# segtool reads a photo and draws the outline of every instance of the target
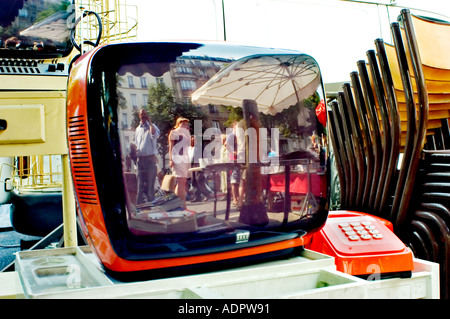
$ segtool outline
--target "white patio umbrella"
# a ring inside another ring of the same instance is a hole
[[[305,54],[261,54],[247,57],[237,60],[220,71],[190,96],[193,103],[202,105],[211,104],[241,107],[244,99],[254,100],[258,104],[259,112],[274,115],[304,99],[310,97],[317,89],[321,81],[319,67],[313,58]]]
[[[298,103],[314,94],[321,83],[320,70],[316,61],[311,57],[305,54],[261,54],[250,56],[237,60],[221,70],[200,88],[191,95],[192,103],[201,105],[212,104],[239,107],[243,107],[243,100],[252,100],[256,102],[258,111],[267,114],[274,115]],[[318,206],[314,196],[307,196],[304,203],[305,209]],[[250,189],[259,184],[254,179],[246,178],[246,189]],[[247,174],[260,175],[260,168],[256,165],[250,174],[247,169]],[[301,107],[299,117],[304,120],[307,116],[302,111],[306,108]],[[308,168],[308,194],[311,193],[310,177]],[[260,212],[254,215],[264,220],[265,212]],[[257,208],[250,206],[251,211]],[[258,194],[255,198],[261,198]]]

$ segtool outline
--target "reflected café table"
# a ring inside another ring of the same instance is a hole
[[[269,192],[284,192],[284,218],[283,222],[286,223],[288,219],[289,212],[291,211],[291,194],[303,194],[309,196],[308,192],[317,197],[325,197],[327,193],[327,179],[326,174],[316,172],[318,171],[313,170],[309,172],[305,171],[291,171],[289,165],[285,165],[285,171],[277,173],[267,174],[267,178],[262,179],[264,188]],[[308,189],[308,178],[310,184]],[[285,181],[289,181],[288,185]]]
[[[307,172],[301,172],[291,171],[289,175],[289,192],[295,194],[308,194],[308,176]],[[326,175],[313,172],[310,173],[311,181],[311,191],[315,196],[322,197],[326,194],[327,189]],[[272,174],[268,174],[268,178],[270,182],[269,190],[272,192],[286,192],[285,182],[286,178],[285,173],[274,173]],[[267,188],[267,179],[263,179],[264,187]]]
[[[243,165],[238,163],[213,163],[202,166],[188,169],[194,174],[203,171],[211,171],[214,175],[222,171],[226,172],[227,185],[226,202],[226,208],[225,219],[227,220],[229,219],[230,209],[231,190],[230,177],[231,171],[234,169],[238,169],[242,170]],[[217,211],[217,190],[215,186],[213,190],[214,192],[214,212],[213,216],[216,217]]]

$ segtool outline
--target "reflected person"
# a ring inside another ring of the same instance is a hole
[[[189,131],[189,119],[181,117],[176,120],[174,128],[170,131],[168,139],[169,147],[169,164],[172,169],[177,181],[176,186],[175,193],[183,202],[185,208],[186,202],[186,190],[187,180],[191,166],[191,161],[189,155],[189,149],[191,145],[191,135]]]
[[[225,141],[228,156],[227,160],[233,163],[237,161],[237,142],[236,129],[239,121],[235,121],[232,127],[232,131],[228,134],[226,138],[226,143]],[[239,187],[241,176],[240,168],[235,168],[231,171],[230,178],[231,189],[232,203],[232,207],[238,207],[239,201]]]
[[[137,204],[141,204],[144,203],[144,199],[149,202],[154,200],[155,195],[155,191],[154,187],[156,178],[157,170],[156,164],[157,162],[157,140],[160,135],[160,130],[153,122],[145,109],[141,109],[139,113],[140,123],[135,132],[135,139],[137,150],[138,183],[138,189]]]

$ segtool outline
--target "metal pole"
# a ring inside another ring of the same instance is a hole
[[[223,25],[224,41],[228,40],[227,39],[226,34],[226,26],[225,13],[224,4],[224,0],[222,0],[222,9],[223,21]]]
[[[77,228],[75,206],[74,194],[73,187],[71,181],[71,176],[69,158],[69,154],[65,154],[61,156],[63,172],[62,188],[63,194],[62,200],[63,204],[63,214],[64,236],[64,247],[77,247]]]

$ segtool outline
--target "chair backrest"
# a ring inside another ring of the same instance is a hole
[[[433,21],[412,15],[408,13],[410,23],[414,28],[414,34],[416,38],[417,49],[420,53],[422,69],[424,75],[428,93],[429,107],[427,130],[428,140],[427,148],[443,148],[450,149],[450,143],[448,133],[449,128],[448,119],[450,115],[450,62],[448,58],[448,54],[450,47],[450,24],[442,22]],[[403,91],[402,91],[400,77],[398,73],[394,72],[393,77],[399,100],[399,106],[402,117],[404,120],[406,110]],[[387,54],[392,57],[396,55],[394,46],[386,45]],[[410,72],[413,74],[411,57],[408,50],[406,50],[408,60],[410,64]],[[404,38],[406,38],[406,32],[404,27],[401,31]],[[417,92],[414,81],[412,82],[414,92]],[[397,59],[390,59],[391,63],[395,64]],[[406,127],[405,120],[402,127]],[[408,42],[404,42],[407,47]]]
[[[443,127],[442,120],[450,117],[450,87],[450,76],[448,81],[444,81],[442,77],[433,75],[439,74],[436,70],[422,65],[426,85],[428,93],[429,110],[428,114],[427,135],[432,135],[436,134],[436,131]],[[385,48],[388,58],[392,73],[393,80],[400,113],[402,132],[402,147],[404,147],[406,139],[407,119],[407,109],[403,87],[397,60],[395,47],[389,44],[385,44]],[[411,81],[414,94],[415,102],[418,103],[417,88],[415,81]],[[408,64],[411,65],[410,58],[407,53]],[[433,70],[433,72],[426,72],[426,70],[430,71]],[[414,77],[410,70],[413,80]]]

